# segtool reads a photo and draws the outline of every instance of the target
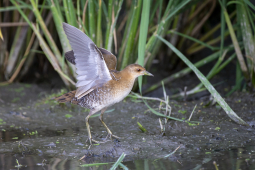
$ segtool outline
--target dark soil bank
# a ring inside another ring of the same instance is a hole
[[[109,141],[99,145],[93,145],[90,149],[87,141],[87,132],[84,120],[89,111],[83,108],[69,104],[64,105],[60,105],[51,100],[46,99],[54,97],[49,95],[54,93],[34,85],[14,84],[9,86],[0,87],[0,169],[14,169],[17,164],[16,159],[24,166],[19,169],[88,169],[85,167],[79,167],[80,164],[99,162],[115,162],[123,152],[127,155],[122,163],[130,169],[215,169],[215,165],[222,169],[255,169],[255,149],[254,145],[255,133],[255,96],[243,93],[236,94],[226,99],[227,102],[234,111],[251,126],[247,127],[241,126],[231,121],[224,111],[217,106],[204,107],[207,101],[203,101],[181,102],[171,101],[172,112],[171,116],[187,121],[196,103],[197,107],[191,119],[201,123],[188,123],[170,120],[167,123],[164,137],[160,131],[159,117],[150,112],[144,103],[137,100],[135,102],[128,98],[108,109],[108,113],[104,113],[104,120],[113,133],[122,139]],[[107,135],[107,131],[96,116],[90,120],[92,135],[96,140],[103,141]],[[109,169],[112,164],[93,167],[93,169]],[[149,103],[151,107],[158,108],[159,102],[154,101]],[[148,131],[143,133],[139,128],[137,121]],[[156,159],[161,158],[173,152],[177,148],[175,153],[166,158],[154,161]],[[42,168],[42,162],[47,163]],[[215,160],[216,164],[212,164]]]

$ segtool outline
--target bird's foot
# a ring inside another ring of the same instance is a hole
[[[108,142],[110,140],[98,141],[97,140],[90,138],[89,138],[85,141],[87,142],[89,140],[90,145],[93,145],[93,142],[97,144]]]
[[[113,133],[108,133],[108,134],[105,139],[105,141],[108,137],[109,138],[112,140],[112,138],[121,139],[122,139],[122,138],[112,134]]]
[[[89,150],[90,148],[93,144],[94,143],[98,144],[105,143],[111,140],[98,141],[91,138],[88,138],[86,142],[89,140],[90,143]]]
[[[99,141],[92,139],[93,142],[97,144],[104,143],[108,142],[110,140]]]

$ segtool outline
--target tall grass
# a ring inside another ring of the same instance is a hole
[[[218,59],[207,76],[208,80],[217,74],[232,61],[236,62],[236,85],[232,91],[241,89],[244,82],[248,88],[255,88],[255,70],[254,63],[255,59],[254,40],[254,14],[255,6],[248,0],[227,1],[225,0],[209,0],[201,1],[181,0],[177,1],[171,0],[152,0],[148,1],[138,0],[66,0],[61,1],[55,0],[11,0],[11,1],[0,1],[0,37],[3,36],[0,40],[0,75],[1,85],[7,84],[21,79],[28,72],[35,62],[39,62],[36,56],[41,55],[46,56],[47,60],[44,59],[42,65],[47,65],[49,62],[62,79],[66,86],[70,87],[74,86],[75,70],[74,66],[66,62],[64,58],[64,53],[72,49],[69,43],[62,27],[62,22],[66,22],[78,28],[84,32],[99,46],[107,49],[115,54],[118,58],[118,69],[122,69],[127,65],[136,62],[150,69],[155,61],[158,59],[163,67],[169,69],[175,68],[181,61],[178,55],[174,52],[173,48],[166,48],[164,44],[158,37],[162,37],[174,47],[176,47],[187,59],[192,60],[194,54],[203,50],[212,52],[205,56],[201,56],[200,60],[194,65],[199,68],[207,63]],[[165,84],[177,79],[193,71],[190,65],[177,73],[170,75],[163,80]],[[187,94],[193,94],[202,90],[205,84],[199,84]],[[148,92],[157,88],[160,86],[160,81],[143,91]],[[142,78],[139,78],[139,87],[142,88]],[[211,24],[212,17],[219,22]],[[221,8],[221,14],[215,11]],[[230,38],[231,42],[225,41]]]
[[[178,55],[194,72],[203,84],[212,95],[214,98],[218,103],[225,111],[230,118],[236,122],[243,125],[247,125],[248,127],[248,124],[239,117],[236,114],[228,105],[215,89],[210,83],[207,79],[192,63],[178,50],[171,44],[161,37],[157,37],[162,41]]]
[[[145,47],[147,38],[148,28],[149,23],[150,5],[150,0],[149,2],[145,0],[143,2],[143,6],[141,19],[141,23],[139,35],[138,54],[138,64],[142,65],[143,67],[144,63]],[[139,87],[141,93],[142,91],[142,76],[138,78],[139,83]]]

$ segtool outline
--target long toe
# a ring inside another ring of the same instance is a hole
[[[92,139],[93,142],[97,144],[104,143],[108,142],[110,140],[99,141]]]
[[[111,136],[117,139],[122,139],[122,138],[112,134]]]
[[[109,137],[112,141],[112,138],[121,139],[123,138],[117,136],[110,133],[109,132],[105,139],[106,141]]]

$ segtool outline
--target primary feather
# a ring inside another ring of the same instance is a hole
[[[94,89],[102,86],[107,82],[112,79],[101,52],[89,37],[77,28],[65,23],[63,23],[63,27],[73,51],[75,59],[74,62],[76,65],[77,80],[76,87],[78,88],[76,92],[75,97],[80,98],[85,94],[92,89]]]

